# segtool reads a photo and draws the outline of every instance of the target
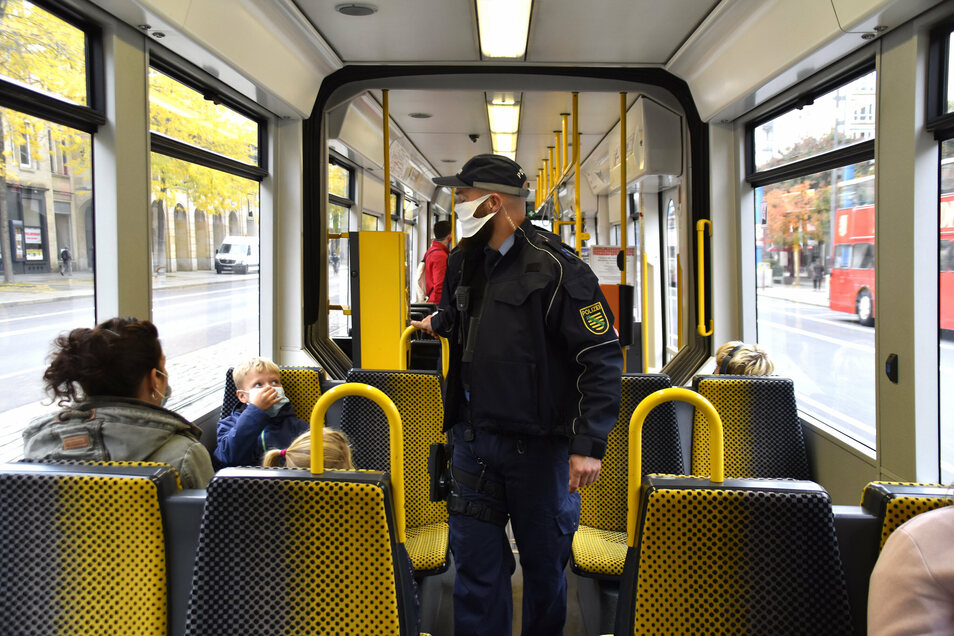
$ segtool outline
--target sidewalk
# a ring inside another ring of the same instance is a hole
[[[818,290],[814,290],[809,281],[807,286],[779,285],[756,290],[757,295],[800,303],[813,305],[828,308],[829,304],[829,289],[826,281],[822,288]]]
[[[0,306],[9,306],[48,302],[65,298],[80,297],[90,297],[94,294],[93,275],[91,271],[74,272],[67,276],[62,276],[57,272],[37,274],[16,274],[14,283],[5,283],[0,276]],[[186,271],[152,276],[153,289],[175,288],[224,283],[247,279],[256,278],[258,274],[238,275],[219,275],[212,271]]]

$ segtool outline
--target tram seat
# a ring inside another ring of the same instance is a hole
[[[7,464],[0,467],[0,598],[0,633],[129,633],[166,635],[167,631],[167,566],[161,501],[179,490],[175,470],[163,464],[91,462],[74,464],[32,463]]]
[[[787,633],[852,634],[851,612],[833,522],[830,498],[822,487],[810,482],[787,480],[728,479],[719,485],[700,478],[651,475],[644,480],[640,496],[639,527],[635,547],[629,549],[619,595],[616,634],[650,633],[708,633],[763,634]]]
[[[629,423],[636,406],[652,392],[672,387],[670,377],[664,374],[624,374],[622,378],[620,409],[617,424],[610,432],[598,482],[580,490],[581,502],[580,524],[572,542],[572,567],[574,572],[582,576],[617,581],[622,573],[626,554],[626,539],[629,433]],[[674,402],[666,402],[654,409],[644,424],[642,442],[642,464],[644,473],[684,474]]]
[[[861,507],[866,511],[877,516],[880,521],[881,534],[876,553],[880,552],[891,533],[906,521],[918,514],[954,504],[954,491],[948,486],[937,484],[926,484],[891,482],[871,482],[864,488]]]
[[[294,469],[228,468],[219,472],[209,486],[202,521],[186,629],[186,634],[271,633],[296,634],[332,633],[353,634],[416,634],[413,584],[403,546],[397,540],[388,476],[378,472],[327,471],[319,475]]]
[[[448,528],[446,507],[443,502],[430,502],[427,463],[431,443],[447,441],[443,432],[443,403],[438,374],[429,372],[352,369],[347,376],[347,381],[370,385],[382,391],[395,405],[400,415],[403,429],[407,549],[418,577],[443,573],[448,567]],[[343,398],[341,429],[351,440],[354,464],[357,468],[384,471],[389,470],[390,460],[388,424],[383,412],[371,401],[362,397],[351,396]]]
[[[284,366],[280,368],[280,378],[286,394],[293,406],[297,416],[307,422],[314,406],[321,394],[321,386],[325,379],[324,371],[318,367]],[[233,379],[233,367],[226,370],[226,376],[220,418],[225,417],[240,403],[236,394],[237,388]],[[204,429],[202,439],[214,461],[214,451],[217,444],[216,430],[210,436]]]
[[[724,431],[725,465],[725,476],[741,478],[787,478],[803,480],[811,479],[806,446],[800,421],[798,417],[792,380],[786,378],[771,376],[747,376],[704,375],[693,378],[693,389],[710,401],[721,417]],[[694,415],[691,458],[691,474],[696,475],[709,474],[708,427],[702,414],[697,411]]]

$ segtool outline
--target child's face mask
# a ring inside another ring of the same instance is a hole
[[[279,386],[273,388],[280,399],[269,407],[266,411],[269,417],[274,417],[284,405],[289,403],[290,401],[285,395],[283,387]],[[246,391],[249,397],[249,402],[253,401],[258,393],[268,387],[257,387]]]

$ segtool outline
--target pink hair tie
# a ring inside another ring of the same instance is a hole
[[[280,454],[283,459],[284,459],[286,455],[287,449],[281,449]]]

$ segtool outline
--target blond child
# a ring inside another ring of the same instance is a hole
[[[264,457],[262,465],[268,467],[283,466],[289,468],[299,468],[310,469],[310,450],[311,440],[309,431],[296,438],[286,449],[274,449],[267,452]],[[324,469],[354,470],[350,448],[347,437],[341,432],[333,429],[323,428]]]
[[[254,357],[233,368],[233,379],[237,388],[236,394],[240,402],[231,413],[223,414],[217,425],[217,445],[214,456],[222,466],[248,466],[259,465],[267,450],[287,448],[296,437],[309,430],[309,425],[295,415],[294,408],[284,393],[278,366],[268,359]]]

